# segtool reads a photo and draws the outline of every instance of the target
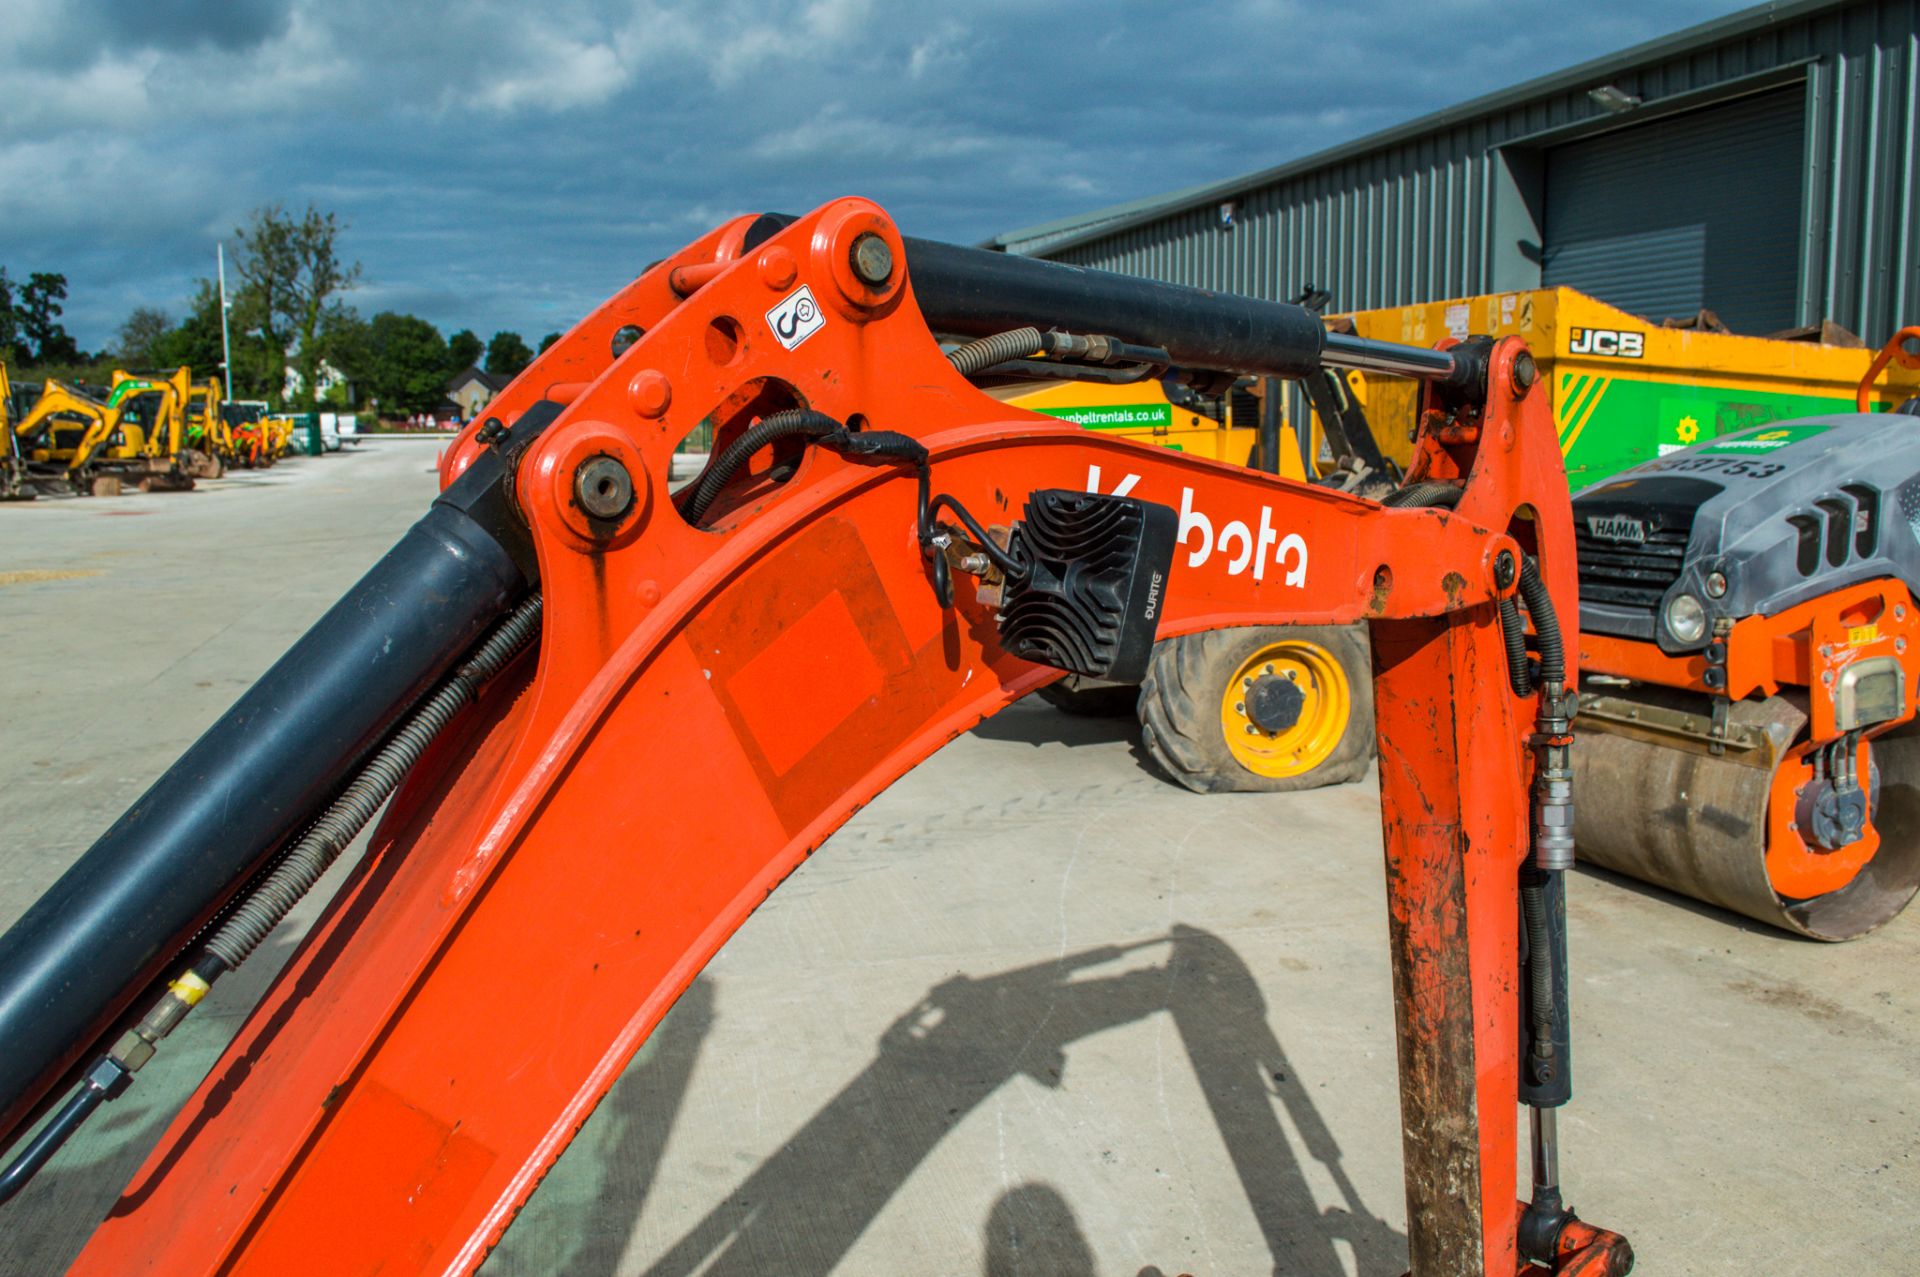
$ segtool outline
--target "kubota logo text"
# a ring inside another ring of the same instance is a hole
[[[1241,519],[1222,523],[1194,507],[1194,490],[1183,487],[1179,510],[1178,543],[1187,550],[1187,567],[1200,567],[1217,553],[1223,556],[1229,576],[1251,571],[1255,580],[1263,580],[1270,565],[1281,574],[1285,586],[1305,587],[1309,551],[1303,536],[1290,532],[1283,535],[1274,525],[1271,506],[1261,506],[1257,530]],[[1129,496],[1141,477],[1137,474],[1125,474],[1107,495]],[[1101,468],[1090,464],[1086,488],[1090,492],[1101,493]]]

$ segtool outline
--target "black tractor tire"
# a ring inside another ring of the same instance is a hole
[[[1038,695],[1049,704],[1067,714],[1079,717],[1104,718],[1131,716],[1136,712],[1140,689],[1137,685],[1089,682],[1083,682],[1078,676],[1070,674],[1039,689]]]
[[[1152,763],[1174,781],[1196,792],[1291,792],[1351,782],[1364,776],[1374,755],[1373,687],[1369,646],[1364,627],[1356,626],[1271,626],[1222,629],[1158,642],[1139,693],[1138,711],[1142,726],[1142,747]],[[1236,756],[1226,739],[1222,703],[1229,681],[1262,649],[1282,641],[1314,644],[1334,659],[1347,686],[1348,718],[1336,742],[1316,766],[1295,775],[1266,775],[1251,769]]]

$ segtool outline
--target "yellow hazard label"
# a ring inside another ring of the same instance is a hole
[[[1860,626],[1853,626],[1848,628],[1848,642],[1850,647],[1858,648],[1870,644],[1879,638],[1877,623]]]

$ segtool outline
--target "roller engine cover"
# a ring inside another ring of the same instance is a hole
[[[1579,495],[1573,504],[1579,562],[1581,630],[1655,643],[1672,656],[1702,650],[1712,641],[1716,622],[1779,612],[1850,585],[1884,577],[1920,583],[1920,421],[1898,412],[1820,416],[1748,427],[1640,464]],[[1668,629],[1667,609],[1679,595],[1692,596],[1705,617],[1697,636],[1683,638]]]
[[[1178,518],[1172,508],[1132,498],[1056,489],[1032,492],[1026,502],[1024,517],[1011,534],[1009,550],[1027,566],[1024,578],[1007,581],[1000,614],[1000,628],[1005,649],[1019,658],[1089,677],[1123,683],[1141,681],[1150,658],[1177,539]]]

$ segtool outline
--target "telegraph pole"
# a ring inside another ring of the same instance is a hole
[[[232,400],[233,392],[228,315],[229,304],[225,284],[223,243],[216,242],[217,271],[222,328],[223,360],[223,402]]]

